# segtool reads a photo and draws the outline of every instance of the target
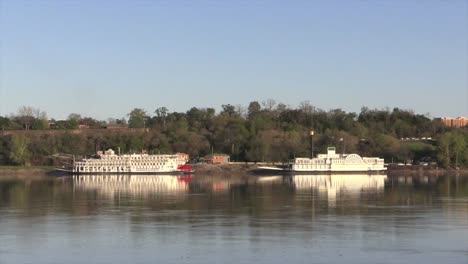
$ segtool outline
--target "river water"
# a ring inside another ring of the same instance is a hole
[[[468,263],[468,177],[450,176],[390,177],[380,175],[337,175],[241,177],[167,176],[111,176],[86,176],[15,179],[0,179],[0,263],[262,263]]]

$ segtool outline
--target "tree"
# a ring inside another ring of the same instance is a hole
[[[135,108],[128,114],[129,118],[128,123],[130,128],[144,128],[146,125],[146,121],[148,117],[145,110],[144,110],[140,108]]]
[[[363,156],[375,155],[386,159],[409,160],[417,161],[438,159],[441,164],[447,167],[468,165],[468,132],[466,128],[449,128],[440,121],[432,120],[425,116],[416,114],[412,111],[399,108],[370,109],[363,106],[359,115],[339,109],[325,110],[313,107],[309,101],[303,101],[295,109],[270,99],[262,103],[255,101],[250,102],[247,108],[229,104],[222,105],[222,112],[218,113],[212,108],[192,108],[186,112],[169,112],[165,106],[155,109],[152,119],[142,108],[135,108],[128,114],[130,127],[136,128],[153,127],[149,133],[140,133],[136,130],[107,133],[108,130],[97,131],[91,130],[81,134],[54,133],[30,138],[26,149],[20,147],[25,145],[22,139],[15,138],[15,145],[11,136],[0,137],[0,162],[15,164],[43,164],[51,161],[46,157],[52,153],[61,152],[76,154],[91,154],[98,144],[100,149],[120,147],[122,151],[146,149],[152,153],[172,153],[177,150],[187,152],[194,156],[207,154],[213,150],[231,154],[232,160],[283,161],[292,156],[308,156],[308,130],[313,129],[316,133],[314,144],[317,153],[323,153],[327,146],[333,145],[337,147],[339,152],[351,153],[356,152]],[[0,117],[0,129],[47,129],[48,121],[46,113],[36,108],[24,106],[13,117]],[[79,123],[94,128],[104,127],[102,121],[76,114],[70,114],[67,120],[53,121],[55,129],[76,128]],[[108,124],[125,124],[125,119],[109,119]],[[26,155],[21,155],[21,149],[27,150]],[[11,152],[14,144],[17,151]]]
[[[42,111],[38,108],[36,108],[29,106],[23,106],[18,109],[16,118],[25,130],[34,129],[44,129],[48,128],[48,121],[46,112]]]
[[[452,147],[455,154],[455,165],[457,168],[460,164],[460,158],[463,157],[464,157],[464,152],[467,151],[466,148],[466,144],[465,139],[461,133],[457,132],[455,132],[452,137]]]
[[[259,112],[260,114],[261,108],[260,104],[256,101],[253,101],[249,103],[248,110],[248,119],[251,120],[252,120]]]
[[[237,115],[242,117],[246,117],[246,110],[247,112],[246,108],[239,104],[235,106],[235,110]]]
[[[117,124],[117,120],[114,118],[108,118],[107,120],[107,124],[112,125],[113,125]]]
[[[275,105],[276,105],[276,101],[273,99],[267,99],[267,100],[262,102],[262,103],[264,107],[267,111],[272,111]]]
[[[276,111],[278,114],[279,115],[283,112],[287,110],[288,108],[288,106],[282,103],[279,103],[276,108]]]
[[[78,128],[81,119],[81,115],[76,113],[70,113],[67,119],[67,128],[70,129],[74,129]]]
[[[60,136],[60,145],[58,149],[59,152],[77,155],[81,154],[85,154],[83,153],[86,149],[85,138],[82,134],[78,134],[64,133],[64,134]]]
[[[463,164],[468,161],[465,160],[467,143],[463,134],[459,131],[453,131],[443,134],[439,141],[439,145],[438,158],[444,167],[450,167],[453,163],[457,168],[461,164]]]
[[[2,130],[6,129],[10,127],[10,124],[11,122],[9,118],[0,116],[0,130]]]
[[[399,140],[389,135],[381,134],[377,134],[372,140],[375,145],[373,146],[374,152],[373,154],[378,156],[382,156],[387,159],[392,159],[390,158],[395,157],[399,154],[400,150],[400,144]]]
[[[128,143],[128,149],[129,149],[134,152],[137,153],[144,149],[144,143],[142,138],[141,137],[137,137],[133,136],[134,137],[131,137],[129,142]]]
[[[25,130],[29,130],[34,119],[34,115],[33,117],[34,112],[34,108],[30,106],[23,106],[18,109],[17,114],[18,118],[21,120],[23,127]]]
[[[48,129],[49,127],[49,125],[47,116],[46,112],[42,111],[38,110],[40,109],[35,109],[34,113],[35,117],[35,119],[32,124],[32,129],[39,130]]]
[[[207,119],[211,119],[214,118],[214,117],[216,113],[214,108],[206,108],[206,111]]]
[[[87,126],[91,128],[98,128],[102,127],[102,123],[99,121],[90,117],[82,117],[79,122],[79,123]],[[118,123],[118,120],[115,121]]]
[[[29,138],[23,135],[13,135],[11,139],[11,146],[10,159],[15,163],[19,165],[28,165],[31,155],[31,154],[28,148],[30,142]]]
[[[222,110],[221,114],[227,114],[229,116],[234,116],[236,112],[236,110],[234,106],[230,104],[225,105],[224,103],[222,106],[223,112]]]
[[[160,107],[156,109],[154,113],[156,113],[157,118],[162,121],[163,127],[164,132],[166,129],[166,118],[168,113],[168,109],[165,107]]]
[[[309,102],[311,101],[306,100],[301,102],[300,101],[299,109],[308,116],[311,116],[315,110],[315,107]]]
[[[9,154],[12,152],[8,149],[7,144],[7,137],[0,137],[0,165],[7,164],[8,162]]]

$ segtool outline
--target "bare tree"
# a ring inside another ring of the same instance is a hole
[[[299,107],[299,108],[305,115],[306,120],[306,124],[311,128],[314,128],[315,124],[314,121],[314,113],[316,112],[316,108],[307,100],[300,102]]]
[[[276,111],[280,113],[285,111],[289,108],[288,107],[287,105],[283,103],[279,103],[276,108]]]
[[[107,124],[113,125],[117,124],[117,119],[113,118],[108,118],[107,120]]]
[[[31,127],[32,123],[34,120],[34,114],[35,110],[33,107],[29,106],[23,106],[19,108],[17,112],[17,117],[20,119],[25,130],[29,130]]]
[[[168,113],[168,108],[164,107],[158,107],[154,112],[158,118],[159,119],[162,121],[163,125],[163,129],[165,132],[166,128],[166,120]]]
[[[306,100],[299,103],[299,109],[305,113],[305,114],[309,116],[312,115],[313,112],[315,112],[315,107],[309,102],[311,101]]]
[[[245,118],[247,116],[247,112],[246,108],[239,104],[235,106],[237,114],[240,116]]]
[[[44,111],[42,111],[38,108],[33,108],[33,114],[34,118],[35,118],[42,121],[46,121],[48,120],[47,113]]]
[[[267,99],[267,100],[262,102],[263,107],[269,111],[272,111],[275,105],[276,105],[276,101],[273,99]]]

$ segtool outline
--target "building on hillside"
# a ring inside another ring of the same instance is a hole
[[[458,117],[452,121],[452,126],[455,127],[464,127],[468,125],[468,119],[464,117]]]
[[[464,127],[468,125],[468,119],[464,117],[458,117],[454,119],[455,118],[447,117],[441,117],[443,118],[438,118],[435,120],[439,120],[447,126],[452,127],[458,127],[456,128]]]
[[[218,164],[225,164],[230,162],[230,156],[226,154],[210,154],[203,159],[205,159],[207,163]]]
[[[444,117],[440,118],[437,118],[437,120],[439,120],[444,124],[447,126],[451,126],[450,127],[452,126],[452,121],[453,119],[449,117]]]
[[[185,161],[186,162],[190,161],[189,160],[189,154],[185,153],[177,152],[176,155],[177,157]]]

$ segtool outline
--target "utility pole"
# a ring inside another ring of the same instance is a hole
[[[344,140],[345,139],[341,138],[340,139],[341,146],[342,156],[344,156],[345,151],[345,147]]]
[[[310,158],[312,159],[314,156],[314,146],[313,141],[314,131],[312,130],[311,129],[309,133],[310,135]]]

